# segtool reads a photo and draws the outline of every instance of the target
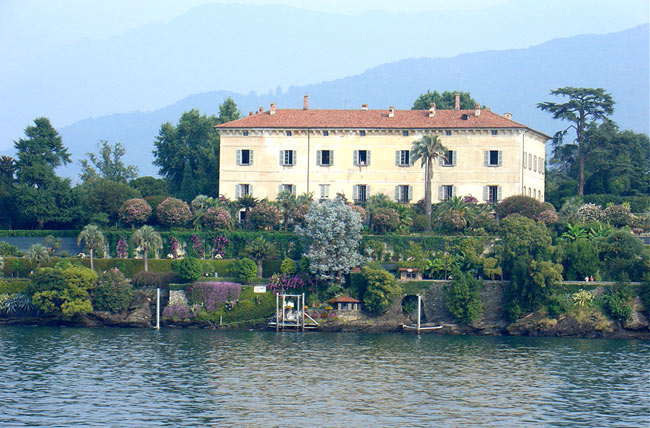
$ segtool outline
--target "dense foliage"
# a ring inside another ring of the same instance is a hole
[[[91,299],[94,310],[110,311],[115,313],[127,310],[133,298],[133,289],[130,283],[118,269],[111,269],[101,274],[98,279],[91,293]]]

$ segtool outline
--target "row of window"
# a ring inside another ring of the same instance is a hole
[[[544,174],[544,159],[530,153],[524,152],[523,157],[523,169],[529,168],[527,169]]]
[[[394,191],[394,197],[395,201],[403,203],[410,203],[413,199],[413,185],[396,185]],[[483,187],[483,200],[490,202],[495,203],[501,200],[501,186],[495,185],[489,185]],[[370,195],[370,186],[366,184],[353,185],[353,193],[352,197],[355,202],[366,202]],[[438,188],[438,201],[445,201],[456,196],[456,185],[440,185]],[[252,184],[238,184],[236,187],[235,197],[238,198],[248,195],[252,195],[253,188]],[[330,184],[319,184],[319,195],[320,199],[330,199]],[[296,195],[296,186],[293,184],[280,184],[278,190],[280,192],[289,192]],[[536,191],[533,197],[537,197]],[[531,196],[530,189],[527,190]],[[524,194],[527,192],[524,187]],[[541,191],[539,195],[541,198]]]
[[[498,167],[502,165],[503,152],[498,150],[484,151],[484,166],[493,167]],[[353,153],[353,165],[361,167],[370,165],[371,161],[371,154],[370,150],[355,150]],[[395,165],[402,167],[409,167],[413,165],[413,158],[410,150],[397,150],[395,153]],[[237,165],[244,166],[254,165],[254,151],[250,149],[237,150],[236,157]],[[317,166],[332,166],[334,162],[334,150],[317,150],[316,159]],[[280,150],[279,155],[279,162],[281,166],[295,166],[297,159],[296,150]],[[458,154],[456,150],[448,150],[445,155],[439,157],[439,166],[457,166]],[[543,165],[543,159],[539,159]]]
[[[534,189],[525,187],[524,185],[522,195],[527,196],[543,201],[543,195],[541,190]]]
[[[414,131],[404,130],[402,132],[402,136],[406,136],[413,135]],[[322,136],[329,136],[329,130],[324,130],[320,132]],[[359,136],[363,137],[366,136],[366,130],[359,130]],[[285,133],[286,136],[293,136],[293,132],[290,130],[286,130]],[[445,130],[445,135],[449,136],[453,135],[451,130]],[[491,130],[491,135],[494,136],[498,135],[498,130]],[[243,136],[249,136],[249,131],[245,130],[242,133]]]

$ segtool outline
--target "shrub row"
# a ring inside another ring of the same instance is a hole
[[[631,212],[636,213],[642,213],[647,211],[650,207],[650,196],[621,196],[613,194],[606,194],[598,195],[592,194],[594,195],[584,195],[584,203],[592,203],[600,206],[604,208],[609,204],[620,205],[625,202],[629,203]]]

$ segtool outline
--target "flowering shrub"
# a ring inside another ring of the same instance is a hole
[[[557,213],[553,210],[549,209],[549,210],[542,211],[536,218],[536,220],[541,221],[546,224],[548,225],[555,224],[559,222],[559,217]]]
[[[128,257],[128,244],[125,238],[121,237],[118,241],[116,248],[117,257],[123,259],[129,258]]]
[[[121,312],[127,309],[133,297],[133,290],[131,285],[125,277],[117,268],[113,268],[100,275],[91,294],[91,299],[94,309],[115,312]]]
[[[633,216],[630,211],[629,207],[622,205],[613,205],[606,208],[603,213],[603,216],[606,221],[613,226],[617,227],[621,227],[629,225],[633,221]]]
[[[212,257],[216,259],[222,259],[225,255],[226,248],[229,243],[228,239],[222,236],[220,237],[215,237],[212,244],[213,246],[213,253]]]
[[[496,206],[496,213],[498,218],[502,219],[508,216],[508,215],[517,213],[529,218],[533,219],[543,211],[547,209],[543,203],[531,197],[522,195],[514,195],[504,199]]]
[[[250,218],[251,223],[256,227],[260,229],[272,229],[281,223],[282,219],[282,214],[279,209],[267,201],[262,201],[253,208],[251,209]]]
[[[231,215],[226,209],[219,207],[211,207],[206,210],[202,220],[204,227],[212,229],[228,229],[232,228],[233,222]]]
[[[179,226],[183,226],[188,223],[192,216],[188,204],[176,198],[168,197],[156,207],[156,216],[158,220],[162,225],[170,227]]]
[[[195,317],[197,313],[196,308],[191,308],[186,305],[180,304],[174,304],[168,306],[164,308],[162,315],[163,317],[177,319],[190,319]]]
[[[241,285],[236,283],[226,282],[200,282],[189,285],[185,290],[188,301],[194,304],[203,306],[208,311],[215,311],[222,305],[227,302],[237,301],[241,292]]]
[[[467,222],[464,216],[459,211],[455,210],[449,210],[441,216],[440,221],[441,225],[445,230],[454,231],[461,231],[467,226]]]
[[[313,285],[310,281],[306,280],[300,275],[295,275],[285,274],[281,275],[277,274],[273,274],[271,278],[269,284],[267,284],[268,289],[269,289],[275,293],[282,290],[286,291],[293,290],[305,290]]]
[[[488,212],[482,212],[473,219],[472,224],[472,230],[481,229],[489,233],[493,233],[496,232],[499,226],[499,222],[494,215]]]
[[[127,200],[123,203],[119,210],[119,217],[122,222],[128,225],[142,225],[148,220],[152,213],[152,207],[143,199],[136,198]]]
[[[395,210],[390,208],[379,208],[372,213],[372,226],[375,231],[384,233],[389,232],[396,230],[400,223],[399,213]]]
[[[176,238],[172,237],[170,237],[168,241],[170,250],[170,254],[172,258],[174,258],[178,257],[179,242]]]
[[[594,204],[588,203],[580,206],[576,212],[576,215],[581,221],[586,223],[591,222],[599,221],[603,219],[603,213],[602,209],[598,206]]]
[[[192,246],[193,251],[195,255],[204,259],[205,253],[202,243],[200,239],[196,234],[192,234],[191,238],[190,239]]]
[[[474,205],[478,203],[478,199],[472,196],[464,196],[463,198],[463,202]]]
[[[155,272],[142,271],[135,274],[132,279],[133,285],[138,288],[167,288],[172,283],[176,283],[180,281],[180,279],[176,273],[172,272],[168,272],[163,274]]]

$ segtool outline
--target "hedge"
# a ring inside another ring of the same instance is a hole
[[[449,247],[455,246],[464,240],[469,238],[478,239],[485,245],[487,240],[493,240],[495,237],[483,236],[467,236],[463,235],[449,236],[430,236],[413,234],[409,235],[386,234],[388,235],[363,235],[361,242],[361,247],[364,248],[369,240],[374,240],[386,243],[390,250],[392,248],[394,254],[403,254],[409,247],[409,242],[414,242],[422,245],[423,249],[427,251],[442,251]]]
[[[0,279],[0,294],[9,294],[24,293],[27,288],[31,282],[29,279]]]

